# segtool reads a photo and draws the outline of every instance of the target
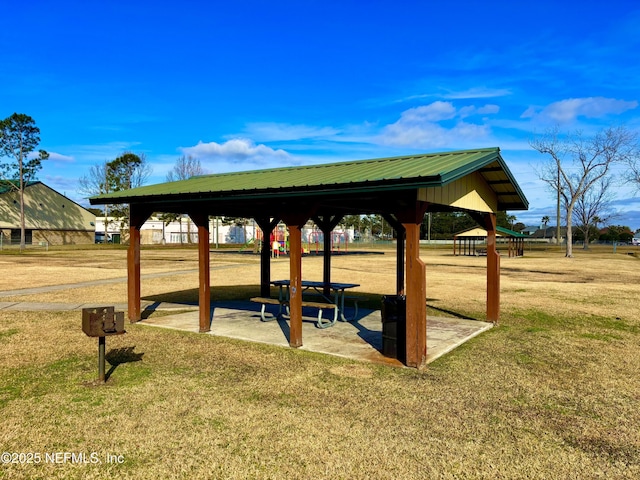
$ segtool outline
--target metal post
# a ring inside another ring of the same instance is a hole
[[[216,251],[219,247],[219,239],[218,241],[219,235],[218,227],[219,223],[219,217],[216,216],[215,219],[215,245]]]
[[[98,361],[99,377],[99,382],[105,383],[105,356],[106,336],[101,336],[99,337],[98,348],[99,357]]]
[[[561,229],[560,225],[561,219],[561,210],[560,206],[561,204],[560,199],[561,187],[560,176],[561,172],[560,169],[560,165],[558,162],[557,169],[557,216],[556,239],[556,244],[560,246],[560,239]],[[546,232],[546,226],[545,229]]]

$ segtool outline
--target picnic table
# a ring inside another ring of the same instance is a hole
[[[350,298],[354,301],[355,312],[352,321],[357,315],[357,299],[345,296],[346,290],[360,286],[359,284],[347,283],[340,283],[332,282],[329,284],[330,292],[328,296],[324,294],[324,282],[303,280],[301,284],[303,290],[302,293],[303,298],[302,303],[302,307],[313,307],[319,309],[317,326],[320,328],[326,328],[334,325],[339,317],[343,321],[350,321],[345,317],[344,312],[345,299]],[[252,299],[252,300],[263,304],[261,315],[263,321],[266,321],[264,314],[266,303],[279,304],[279,311],[277,316],[280,316],[284,307],[289,314],[289,303],[290,295],[289,290],[290,284],[290,280],[277,280],[270,283],[279,288],[278,300],[258,297]],[[322,318],[322,313],[323,309],[334,309],[334,314],[332,320],[326,320]],[[309,301],[309,298],[316,298],[320,301]]]

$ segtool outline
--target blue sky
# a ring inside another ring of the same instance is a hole
[[[55,1],[31,0],[27,2],[4,2],[0,24],[0,119],[17,112],[32,116],[41,130],[41,144],[51,155],[38,178],[78,202],[87,204],[77,192],[78,180],[90,167],[128,151],[145,154],[154,171],[149,183],[162,182],[180,155],[196,155],[209,173],[371,158],[426,152],[497,146],[530,202],[529,212],[513,212],[524,223],[537,225],[545,214],[555,219],[554,195],[536,178],[536,168],[545,158],[530,148],[529,140],[557,125],[561,131],[591,133],[609,125],[623,125],[640,133],[640,4],[634,0],[583,1],[356,1],[345,0],[251,1]],[[640,198],[632,188],[620,187],[614,204],[623,214],[616,222],[640,229]]]

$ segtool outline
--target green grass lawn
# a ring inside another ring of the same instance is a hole
[[[38,314],[0,313],[0,443],[4,452],[40,452],[41,464],[3,464],[0,469],[0,478],[463,478],[638,478],[640,472],[638,361],[638,326],[599,318],[548,318],[536,311],[510,320],[430,365],[426,372],[365,364],[306,352],[128,324],[128,335],[107,338],[110,377],[106,385],[97,385],[97,341],[79,332],[79,313]],[[99,463],[44,463],[45,455],[60,452],[82,453]],[[117,458],[124,463],[107,463],[107,458]]]

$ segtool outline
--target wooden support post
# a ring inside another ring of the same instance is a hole
[[[407,233],[404,227],[395,230],[398,234],[398,243],[396,246],[396,290],[398,291],[398,295],[405,295],[404,286],[405,288],[404,277],[405,274],[404,269],[404,262],[405,244]]]
[[[302,283],[301,251],[302,247],[301,236],[301,226],[293,224],[289,226],[290,257],[290,287],[289,285],[290,301],[289,305],[290,311],[290,337],[289,342],[290,346],[296,348],[302,346]]]
[[[282,219],[289,229],[289,239],[290,249],[289,254],[290,268],[289,301],[290,325],[290,334],[289,343],[291,347],[297,348],[302,346],[302,263],[302,228],[313,212],[306,213],[294,212],[290,212],[286,215],[282,215]]]
[[[405,252],[405,240],[406,232],[404,226],[399,226],[402,228],[396,228],[397,234],[396,259],[397,272],[396,273],[396,289],[398,295],[405,295],[405,277],[404,279],[405,271],[405,264],[404,260]]]
[[[405,285],[406,307],[406,358],[404,364],[420,369],[425,368],[427,351],[426,346],[427,331],[426,318],[426,270],[425,265],[420,258],[420,226],[427,208],[427,202],[416,201],[415,205],[400,213],[396,216],[404,228],[406,240],[405,251],[405,270],[406,280]]]
[[[397,295],[404,295],[405,291],[405,285],[404,281],[405,271],[404,267],[405,237],[405,228],[396,217],[390,214],[383,214],[384,219],[393,227],[396,232],[397,243],[396,248],[396,287]]]
[[[131,323],[138,322],[141,318],[141,281],[140,277],[141,273],[140,266],[140,231],[137,225],[131,224],[129,231],[129,245],[127,253],[127,272],[128,294],[128,317]]]
[[[210,272],[210,254],[209,231],[209,224],[208,215],[203,213],[190,213],[189,216],[197,226],[198,230],[198,251],[199,273],[199,332],[204,333],[209,332],[211,328],[211,303]]]
[[[330,286],[331,282],[331,267],[332,245],[332,229],[327,232],[323,231],[324,242],[323,243],[323,293],[325,296],[329,296],[331,292]]]
[[[260,254],[260,295],[263,297],[270,297],[270,285],[271,271],[270,267],[271,257],[271,247],[270,234],[277,225],[279,221],[279,218],[270,219],[270,217],[257,217],[255,219],[263,233],[262,248]]]
[[[128,302],[128,316],[131,323],[141,320],[141,306],[140,251],[140,229],[150,214],[143,206],[136,204],[130,204],[129,231],[129,245],[127,253],[127,280]]]
[[[485,228],[487,232],[487,321],[498,323],[500,312],[500,258],[496,248],[496,213],[484,213]]]
[[[331,246],[332,241],[331,234],[333,230],[342,219],[342,215],[328,216],[317,215],[313,217],[314,222],[318,225],[323,233],[324,240],[323,245],[323,292],[325,296],[329,296],[331,293],[330,285],[331,281],[331,257],[332,253]]]
[[[422,369],[426,364],[426,270],[425,265],[420,258],[419,249],[419,240],[420,224],[404,224],[406,232],[406,356],[405,365]]]

